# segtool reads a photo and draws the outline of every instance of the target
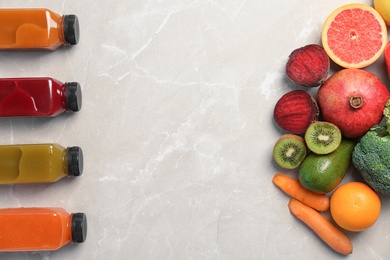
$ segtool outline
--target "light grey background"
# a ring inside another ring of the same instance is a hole
[[[197,1],[183,0],[150,1],[132,0],[94,1],[90,0],[38,1],[9,0],[0,2],[0,7],[46,7],[58,13],[78,15],[81,25],[81,41],[77,46],[62,48],[54,52],[0,52],[0,77],[22,77],[49,76],[62,81],[79,81],[83,91],[83,109],[77,114],[66,114],[50,119],[0,119],[0,139],[2,144],[56,142],[65,146],[80,145],[85,153],[85,172],[80,178],[63,180],[53,184],[0,186],[0,207],[59,206],[71,212],[83,211],[87,214],[89,222],[88,238],[84,244],[67,246],[55,252],[2,253],[0,258],[6,259],[322,259],[387,259],[389,254],[390,214],[389,198],[383,198],[382,214],[373,228],[360,233],[347,233],[354,245],[354,254],[346,258],[335,253],[324,244],[306,227],[291,215],[287,208],[288,198],[272,184],[271,179],[277,170],[295,177],[296,172],[283,170],[273,165],[271,153],[274,142],[283,133],[274,125],[272,115],[274,104],[282,94],[294,89],[302,89],[286,79],[284,66],[290,51],[310,43],[320,43],[322,23],[334,8],[351,1],[344,0],[320,1],[301,0],[287,1]],[[382,59],[367,69],[378,73],[387,83]],[[355,171],[350,171],[345,180],[360,179]]]

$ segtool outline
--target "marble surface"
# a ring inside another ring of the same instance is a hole
[[[64,81],[79,81],[83,89],[83,109],[78,113],[49,118],[0,119],[0,139],[3,144],[56,142],[65,146],[80,145],[85,153],[84,175],[78,178],[62,180],[57,183],[19,186],[15,185],[0,186],[0,207],[62,207],[71,212],[86,212],[89,222],[88,238],[84,244],[68,245],[54,252],[1,253],[2,259],[345,259],[328,248],[310,230],[291,215],[287,209],[288,197],[272,184],[271,179],[277,170],[295,177],[297,172],[282,170],[273,163],[271,153],[274,142],[283,133],[273,124],[272,112],[275,103],[282,94],[298,87],[286,79],[284,67],[288,55],[294,49],[310,43],[319,43],[322,24],[329,13],[337,7],[352,1],[340,0],[319,1],[303,0],[281,1],[200,1],[180,0],[150,1],[132,0],[94,1],[90,0],[36,1],[9,0],[0,2],[0,7],[45,7],[62,14],[77,14],[81,23],[81,41],[77,46],[62,48],[54,52],[0,52],[0,77],[21,77],[48,76]],[[383,210],[378,221],[370,230],[359,233],[347,233],[354,245],[354,253],[346,259],[388,259],[390,227],[390,199],[382,197]],[[366,69],[374,70],[387,82],[382,61]],[[345,180],[359,179],[358,174],[351,169]]]

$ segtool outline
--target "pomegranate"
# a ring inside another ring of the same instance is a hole
[[[317,97],[321,112],[325,120],[338,126],[344,136],[350,138],[356,138],[363,135],[373,126],[379,123],[383,116],[383,110],[388,99],[390,99],[390,92],[378,77],[371,72],[360,69],[344,69],[337,72],[327,79],[323,85],[319,88]]]

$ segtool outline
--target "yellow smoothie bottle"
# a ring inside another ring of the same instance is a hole
[[[79,176],[82,174],[83,166],[83,153],[81,148],[77,146],[69,147],[66,148],[58,144],[24,144],[20,145],[0,145],[0,184],[12,184],[35,183],[55,182],[67,176]]]

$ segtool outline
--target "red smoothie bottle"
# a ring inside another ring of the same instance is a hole
[[[39,78],[0,78],[0,117],[26,117],[30,116],[39,117],[51,117],[56,116],[64,112],[76,112],[81,109],[82,101],[81,88],[79,83],[75,82],[71,82],[63,83],[55,79],[47,77],[41,77]]]

